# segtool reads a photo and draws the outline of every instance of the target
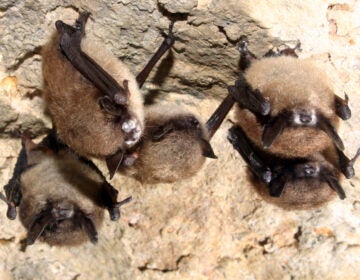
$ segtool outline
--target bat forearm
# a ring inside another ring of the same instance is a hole
[[[207,129],[209,134],[209,140],[210,140],[220,126],[223,121],[233,106],[235,101],[231,94],[228,94],[218,107],[216,110],[209,119],[206,124]]]
[[[136,78],[139,88],[141,88],[145,82],[149,75],[151,71],[156,64],[161,58],[173,45],[175,41],[172,31],[172,30],[174,23],[172,20],[169,27],[169,32],[167,36],[163,41],[162,43],[158,49],[148,62],[141,72],[136,76]]]

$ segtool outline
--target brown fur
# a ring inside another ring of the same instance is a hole
[[[43,48],[42,54],[43,60],[42,67],[44,79],[44,91],[43,96],[47,104],[60,137],[65,143],[79,154],[83,156],[87,156],[104,157],[115,153],[124,143],[124,136],[119,122],[115,122],[99,107],[98,100],[103,94],[96,89],[94,85],[81,75],[60,52],[59,45],[59,35],[55,32],[48,43]],[[104,47],[96,46],[84,38],[82,42],[82,50],[90,56],[122,86],[124,80],[129,80],[129,89],[131,94],[129,99],[128,108],[130,116],[137,119],[142,129],[144,125],[143,100],[134,76],[124,64],[105,50]]]
[[[194,129],[180,130],[175,130],[167,134],[164,138],[159,141],[153,141],[151,132],[162,126],[173,119],[179,119],[185,117],[194,115],[177,106],[151,105],[146,110],[146,126],[143,139],[138,148],[139,157],[135,162],[134,166],[124,171],[131,174],[141,181],[147,183],[173,182],[193,176],[201,167],[205,161],[205,157],[202,154],[202,150],[199,137]],[[201,123],[201,138],[208,140],[206,128]]]
[[[248,175],[256,192],[266,201],[288,210],[305,210],[319,207],[337,197],[337,193],[333,190],[330,187],[326,182],[322,182],[317,179],[311,178],[303,179],[299,179],[287,183],[283,192],[280,197],[273,197],[269,195],[269,189],[267,185],[261,182],[248,171]],[[321,153],[317,153],[308,158],[309,162],[315,162],[332,170],[333,170],[339,180],[341,175],[337,168],[338,166],[338,158],[335,149],[332,147]],[[279,164],[284,164],[284,162],[279,158],[272,156],[265,160],[274,167]]]
[[[34,217],[44,209],[49,201],[56,203],[64,207],[75,206],[79,208],[84,214],[91,218],[97,228],[101,226],[104,214],[100,199],[101,191],[101,187],[103,180],[100,175],[85,164],[76,159],[73,154],[66,151],[62,151],[57,155],[46,154],[38,164],[26,170],[21,176],[21,182],[23,193],[23,198],[20,206],[19,213],[21,221],[28,230],[34,218]],[[43,233],[40,237],[41,240],[51,245],[77,245],[89,240],[85,231],[78,227],[74,227],[72,223],[72,219],[67,219],[59,223],[56,232],[45,229]]]
[[[323,72],[308,61],[302,60],[287,56],[275,57],[265,58],[253,62],[245,74],[246,79],[253,89],[259,89],[264,97],[270,98],[271,110],[270,115],[275,116],[284,109],[308,108],[312,108],[322,113],[337,129],[338,125],[338,118],[335,113],[335,98],[331,84]],[[309,127],[301,128],[285,128],[283,132],[274,142],[267,151],[285,157],[305,157],[322,150],[333,143],[326,133],[318,129]],[[261,139],[263,130],[262,124],[258,121],[254,114],[247,110],[238,107],[236,113],[236,121],[244,130],[248,136],[258,147],[262,147]]]

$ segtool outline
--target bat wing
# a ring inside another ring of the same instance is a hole
[[[80,14],[79,18],[77,19],[75,29],[61,21],[56,21],[56,27],[60,35],[60,46],[61,50],[70,63],[85,77],[96,87],[117,105],[125,105],[127,102],[129,94],[127,86],[127,81],[124,81],[124,87],[121,87],[114,78],[99,65],[87,54],[81,50],[81,41],[85,33],[85,25],[89,16],[89,13],[85,12]]]
[[[271,180],[272,175],[271,174],[271,170],[265,165],[263,161],[253,148],[250,142],[245,133],[240,126],[234,126],[229,130],[228,139],[232,144],[235,149],[237,150],[244,160],[249,166],[250,168],[260,180],[268,184]]]
[[[269,148],[278,137],[280,136],[287,124],[287,119],[286,115],[282,114],[270,119],[270,121],[264,126],[263,131],[262,137],[263,147],[265,148]]]

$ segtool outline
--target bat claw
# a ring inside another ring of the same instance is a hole
[[[271,182],[272,178],[272,173],[270,169],[268,169],[262,174],[262,178],[261,178],[263,182],[269,184]]]
[[[241,53],[247,53],[248,51],[248,43],[249,43],[246,35],[242,35],[239,40],[239,41],[236,46],[237,50]]]
[[[174,21],[170,21],[169,26],[169,32],[166,39],[166,43],[170,46],[172,46],[174,44],[175,40],[173,32]]]

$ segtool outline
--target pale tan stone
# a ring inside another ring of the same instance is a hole
[[[218,160],[208,160],[198,174],[192,178],[172,184],[142,185],[133,179],[117,175],[112,182],[118,189],[120,199],[133,194],[133,201],[122,208],[122,216],[119,222],[110,222],[108,216],[99,236],[99,244],[72,248],[50,247],[39,242],[29,247],[25,253],[19,251],[19,243],[26,233],[19,220],[10,221],[5,217],[6,205],[0,202],[0,279],[357,279],[359,274],[360,238],[359,226],[360,214],[359,175],[342,183],[347,195],[344,201],[336,199],[320,209],[308,211],[285,211],[263,201],[254,191],[248,180],[245,164],[226,138],[231,123],[226,121],[211,141]],[[249,36],[251,51],[260,56],[271,47],[287,42],[301,41],[303,51],[299,54],[303,58],[310,58],[328,73],[334,83],[336,93],[340,96],[347,92],[353,114],[349,121],[341,122],[340,132],[346,147],[345,153],[351,157],[360,145],[360,99],[359,88],[360,66],[360,45],[359,2],[351,0],[339,3],[327,0],[301,1],[279,0],[275,1],[199,0],[183,2],[189,3],[184,20],[175,23],[174,32],[177,40],[171,54],[167,58],[171,66],[162,64],[163,77],[156,68],[143,88],[146,93],[151,90],[161,92],[155,101],[180,104],[202,116],[205,121],[226,94],[226,86],[234,83],[238,72],[237,66],[239,55],[235,47],[236,41],[242,33]],[[78,16],[74,6],[92,11],[87,33],[95,41],[101,41],[117,56],[125,61],[137,73],[162,41],[159,30],[167,31],[168,19],[157,9],[160,4],[171,13],[183,12],[176,1],[155,0],[127,1],[71,1],[61,6],[58,1],[36,1],[2,1],[0,5],[0,82],[6,77],[16,77],[17,92],[5,85],[0,91],[0,183],[4,186],[10,177],[20,146],[20,138],[14,138],[10,132],[27,128],[38,136],[51,126],[42,101],[38,95],[41,91],[40,48],[54,29],[54,20],[61,19],[70,23]],[[356,173],[360,174],[360,161],[355,166]]]

